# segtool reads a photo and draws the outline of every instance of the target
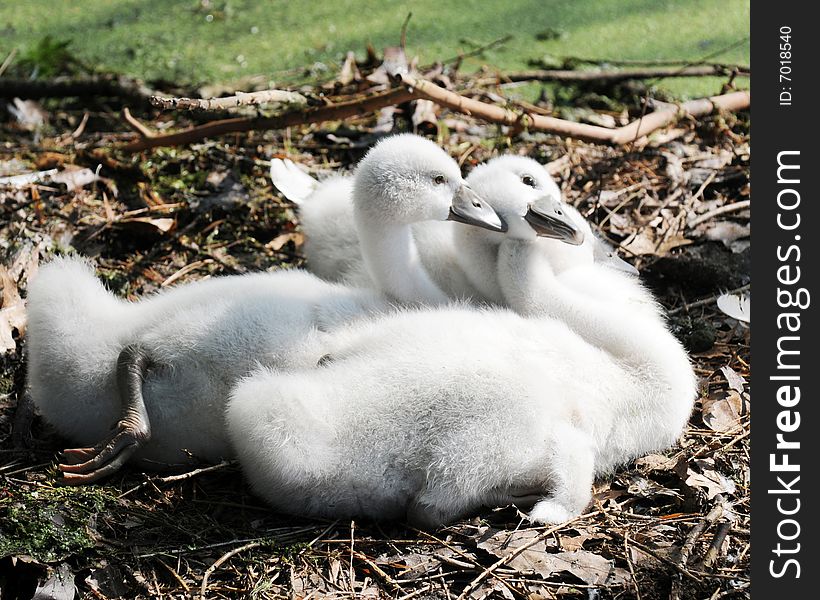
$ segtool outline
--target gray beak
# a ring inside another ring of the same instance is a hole
[[[538,236],[556,239],[572,245],[581,245],[584,240],[584,235],[565,212],[560,201],[550,196],[543,196],[531,204],[524,218],[532,228]]]
[[[593,260],[598,263],[610,268],[636,276],[640,274],[637,269],[629,263],[620,258],[616,253],[606,242],[596,239],[593,254]]]
[[[448,220],[454,221],[483,228],[497,232],[503,232],[507,231],[507,226],[497,213],[470,188],[466,184],[462,184],[454,196],[451,205]]]

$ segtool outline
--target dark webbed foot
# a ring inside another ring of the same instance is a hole
[[[91,483],[116,472],[129,460],[134,453],[150,439],[150,425],[142,394],[142,385],[144,376],[150,361],[144,350],[137,345],[129,345],[119,355],[117,365],[117,379],[122,405],[121,417],[111,434],[94,447],[86,448],[67,449],[63,453],[64,462],[57,466],[63,474],[62,483],[74,485]]]

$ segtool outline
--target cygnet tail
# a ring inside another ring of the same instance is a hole
[[[115,340],[118,332],[126,325],[123,313],[127,307],[126,303],[118,299],[106,289],[97,278],[91,265],[84,259],[77,257],[62,257],[53,260],[42,267],[37,275],[29,284],[27,306],[28,323],[26,336],[29,355],[34,361],[52,361],[74,353],[83,354],[90,348],[106,345],[107,340]]]
[[[295,204],[300,205],[312,194],[319,182],[303,171],[289,159],[284,159],[274,158],[271,163],[270,176],[275,187],[289,200]]]
[[[122,343],[122,333],[133,324],[128,312],[129,304],[117,298],[104,288],[87,261],[76,257],[58,258],[43,266],[28,287],[26,346],[28,355],[28,384],[33,402],[42,416],[64,436],[80,444],[92,443],[106,431],[116,417],[116,387],[112,375]]]

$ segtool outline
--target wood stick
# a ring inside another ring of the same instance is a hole
[[[200,599],[205,600],[206,598],[206,593],[208,585],[208,581],[212,573],[228,560],[234,556],[244,551],[258,547],[264,544],[271,543],[267,540],[249,543],[233,549],[226,553],[218,559],[205,571],[200,589]]]
[[[689,561],[690,556],[696,542],[706,529],[718,520],[723,515],[724,499],[720,493],[715,496],[716,504],[702,520],[692,528],[680,550],[678,563],[685,568]]]
[[[524,71],[498,75],[498,80],[511,82],[532,81],[554,81],[570,83],[593,83],[610,84],[628,80],[643,79],[716,76],[728,75],[734,71],[721,65],[704,65],[675,68],[652,68],[605,70],[600,69],[590,70],[569,70],[557,69]],[[750,76],[750,72],[737,70],[737,75]]]
[[[699,225],[717,216],[743,210],[750,207],[750,200],[746,200],[722,206],[697,217],[688,224],[689,229],[693,229]]]
[[[211,111],[219,111],[240,106],[256,106],[269,103],[276,103],[306,105],[308,100],[301,94],[292,91],[271,89],[263,91],[247,93],[239,92],[232,96],[217,98],[200,99],[183,97],[175,98],[169,98],[158,96],[151,96],[150,101],[152,105],[164,110],[174,109],[181,110],[206,112]]]
[[[522,112],[518,113],[512,110],[465,97],[437,86],[431,82],[405,75],[401,79],[416,95],[425,97],[452,110],[477,117],[488,121],[516,127],[530,128],[588,141],[616,145],[630,143],[676,120],[682,115],[703,116],[719,109],[733,111],[741,110],[750,106],[750,92],[745,91],[689,101],[675,106],[676,110],[669,109],[655,111],[625,126],[613,129],[587,124],[568,121],[553,117]]]
[[[720,554],[721,548],[726,537],[732,528],[732,524],[728,522],[724,522],[719,525],[708,550],[703,561],[703,567],[708,569],[712,567],[715,561]]]
[[[413,98],[412,93],[402,88],[394,88],[385,92],[360,99],[311,109],[291,111],[273,117],[263,118],[237,118],[215,121],[174,133],[144,137],[123,146],[122,150],[134,152],[154,147],[180,145],[190,143],[208,137],[230,133],[269,129],[282,129],[296,125],[344,119],[369,113],[384,107],[403,103]]]
[[[737,111],[750,107],[750,92],[744,91],[690,101],[650,113],[623,127],[612,129],[526,112],[518,112],[492,104],[468,98],[440,87],[429,81],[404,74],[397,77],[404,85],[376,95],[327,106],[303,110],[291,111],[269,118],[239,118],[216,121],[171,134],[143,136],[139,139],[123,146],[123,150],[134,152],[160,146],[180,145],[217,135],[264,129],[282,129],[290,126],[334,120],[339,120],[369,113],[384,107],[399,104],[417,98],[425,98],[452,110],[488,121],[518,128],[530,128],[591,142],[615,145],[630,143],[686,115],[696,117],[705,115],[717,110]]]

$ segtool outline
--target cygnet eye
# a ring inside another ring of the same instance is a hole
[[[563,215],[563,213],[560,209],[556,209],[556,213],[559,215]]]
[[[524,175],[522,178],[522,182],[526,185],[535,188],[537,184],[535,180],[532,176],[528,175]]]
[[[446,183],[446,177],[443,175],[439,174],[434,177],[433,180],[436,185],[441,185]]]

